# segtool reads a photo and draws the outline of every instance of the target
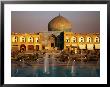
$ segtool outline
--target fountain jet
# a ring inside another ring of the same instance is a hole
[[[49,61],[48,54],[46,54],[46,56],[44,58],[44,73],[48,74],[49,72]]]
[[[76,61],[75,60],[72,62],[71,71],[72,76],[75,76],[76,70],[75,63]]]

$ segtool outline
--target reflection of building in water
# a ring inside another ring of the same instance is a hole
[[[34,50],[42,50],[46,49],[48,50],[59,49],[63,50],[61,49],[68,50],[74,50],[76,54],[77,52],[77,50],[80,49],[86,49],[91,50],[96,49],[100,49],[100,37],[99,33],[92,33],[84,34],[71,32],[72,26],[70,22],[65,18],[64,17],[59,15],[59,16],[56,17],[50,21],[48,25],[48,30],[50,31],[46,32],[32,33],[12,33],[11,35],[12,39],[11,37],[12,45],[12,50],[19,50],[23,51]]]

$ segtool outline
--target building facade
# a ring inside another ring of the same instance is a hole
[[[85,49],[89,50],[100,49],[100,34],[98,33],[87,33],[83,34],[81,33],[77,33],[71,32],[72,26],[70,22],[65,18],[59,15],[60,16],[58,16],[51,20],[48,24],[48,32],[31,33],[14,33],[14,31],[11,35],[11,49],[14,50],[27,51],[32,50],[30,51],[46,50],[59,50],[57,49],[64,50],[70,50],[68,51],[74,50],[75,53],[77,53],[77,50],[80,49]]]

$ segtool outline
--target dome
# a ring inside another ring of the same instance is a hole
[[[65,18],[64,17],[59,15],[59,16],[56,17],[51,20],[48,24],[48,30],[51,31],[71,31],[72,26],[70,22]]]

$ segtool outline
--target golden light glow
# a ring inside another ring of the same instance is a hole
[[[49,31],[71,31],[72,27],[71,23],[65,18],[62,16],[58,16],[54,18],[49,22],[48,27]]]
[[[55,45],[56,43],[57,40],[57,42],[58,43],[64,43],[62,44],[61,44],[63,48],[63,50],[74,50],[76,54],[77,49],[87,49],[89,50],[100,49],[100,37],[99,33],[90,33],[86,34],[76,33],[71,32],[72,26],[70,22],[65,18],[64,17],[59,15],[59,16],[56,17],[51,20],[48,24],[48,28],[49,32],[42,33],[44,32],[36,33],[38,32],[34,33],[16,33],[12,32],[11,37],[12,44],[11,44],[12,49],[16,50],[14,49],[20,50],[23,45],[26,51],[29,50],[42,50],[46,49],[51,50],[59,48]],[[61,38],[59,42],[59,38],[58,40],[55,39],[59,37],[56,37],[61,34],[62,33],[63,38]],[[60,33],[58,33],[59,31]],[[57,35],[56,34],[57,32]]]

